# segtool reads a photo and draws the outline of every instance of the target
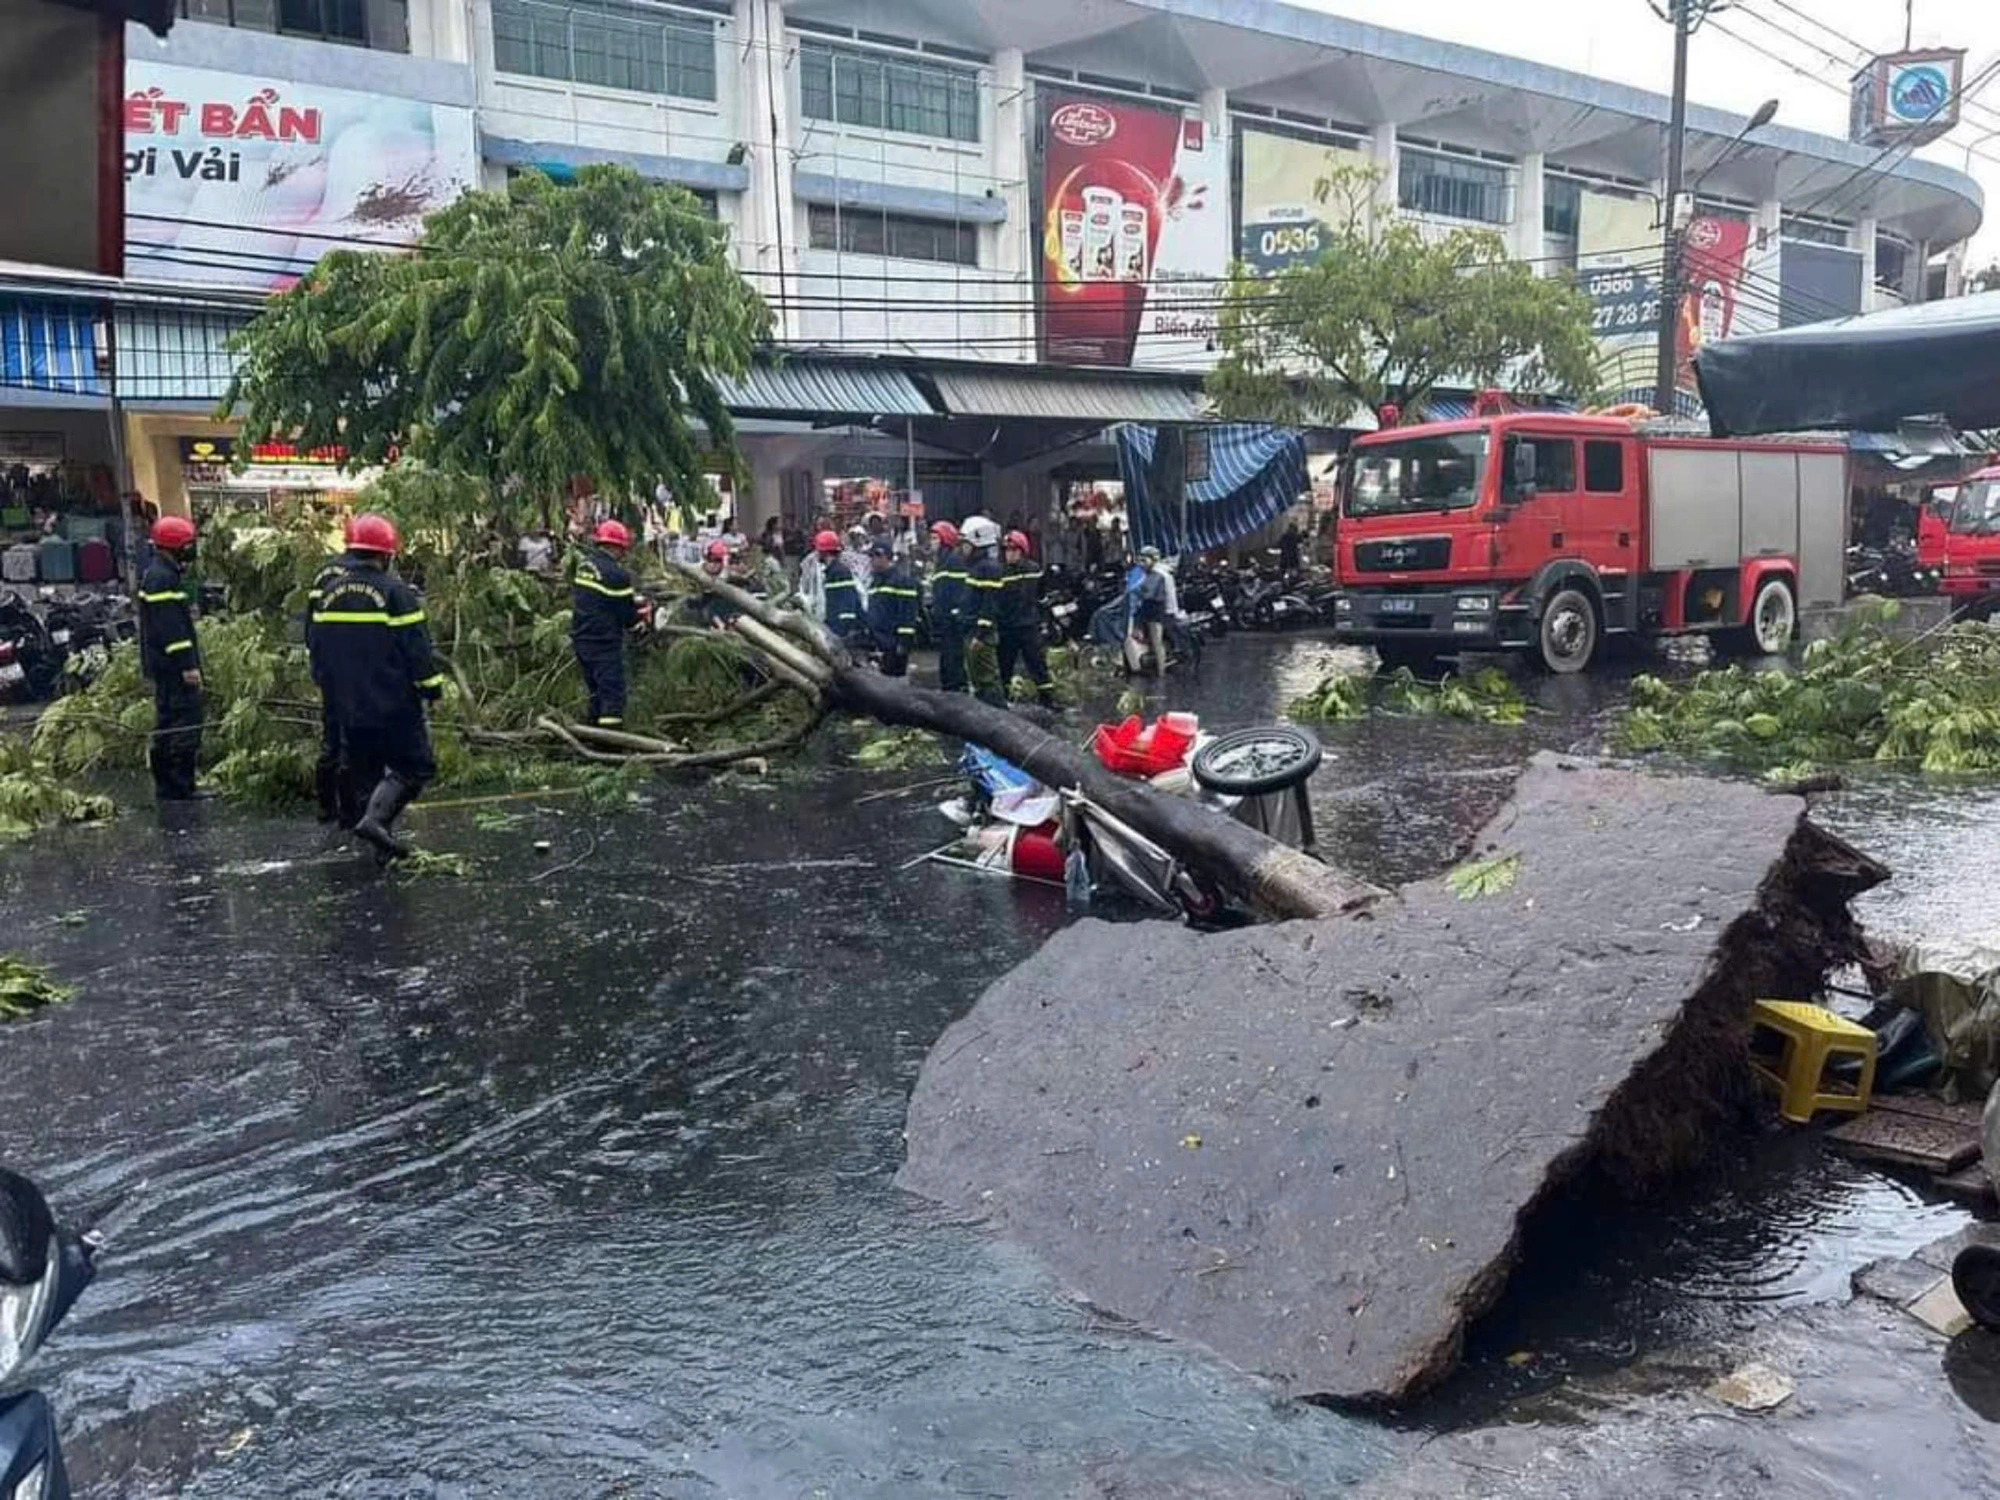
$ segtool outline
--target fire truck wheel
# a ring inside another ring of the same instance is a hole
[[[1562,588],[1546,602],[1538,631],[1541,661],[1552,674],[1567,675],[1585,671],[1596,656],[1600,637],[1600,629],[1595,603],[1587,593],[1578,588]]]
[[[1747,623],[1729,634],[1728,644],[1740,654],[1769,656],[1782,655],[1790,648],[1796,628],[1797,612],[1794,593],[1788,579],[1771,576],[1763,581],[1756,592]]]

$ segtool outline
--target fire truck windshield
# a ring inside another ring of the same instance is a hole
[[[1344,514],[1354,518],[1421,511],[1469,508],[1477,501],[1489,454],[1489,436],[1484,430],[1432,435],[1393,442],[1373,443],[1356,448]]]
[[[1987,535],[2000,534],[2000,480],[1985,480],[1966,484],[1959,491],[1951,510],[1949,528],[1953,533]]]

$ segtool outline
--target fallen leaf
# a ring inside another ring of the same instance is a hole
[[[1795,1387],[1791,1377],[1767,1365],[1752,1361],[1707,1388],[1709,1395],[1737,1409],[1748,1412],[1763,1412],[1779,1406],[1793,1395]]]
[[[1181,1145],[1188,1149],[1199,1149],[1202,1144],[1202,1137],[1196,1133],[1189,1133],[1182,1138]]]
[[[1521,869],[1521,856],[1517,853],[1505,853],[1484,859],[1468,861],[1454,868],[1446,875],[1447,888],[1461,900],[1472,900],[1487,895],[1503,893],[1515,885]]]
[[[250,1443],[254,1435],[254,1428],[244,1428],[233,1433],[217,1451],[217,1457],[228,1458],[234,1456]]]

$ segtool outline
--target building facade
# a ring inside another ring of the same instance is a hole
[[[1368,180],[1362,214],[1409,219],[1429,234],[1467,225],[1495,230],[1518,258],[1580,275],[1594,298],[1609,387],[1649,397],[1660,282],[1660,199],[1668,100],[1636,89],[1265,0],[183,0],[183,20],[164,44],[133,27],[127,49],[128,268],[112,338],[136,485],[173,505],[217,475],[211,409],[229,374],[223,339],[261,298],[335,245],[406,243],[427,210],[473,182],[495,188],[523,168],[561,176],[606,160],[690,189],[728,228],[740,268],[769,300],[787,359],[736,393],[755,481],[741,515],[814,510],[841,484],[922,495],[929,514],[1042,509],[1057,484],[1109,473],[1107,423],[1197,419],[1200,375],[1214,363],[1218,283],[1235,261],[1266,272],[1314,254],[1335,212],[1316,184]],[[1773,124],[1733,147],[1741,118],[1692,108],[1688,174],[1701,183],[1687,249],[1690,341],[1918,299],[1982,220],[1979,188],[1964,174]]]

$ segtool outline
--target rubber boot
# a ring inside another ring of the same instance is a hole
[[[371,794],[366,809],[352,831],[376,849],[379,861],[385,863],[409,856],[411,847],[394,837],[393,824],[415,796],[415,789],[393,773],[384,775]]]
[[[351,829],[354,820],[342,818],[341,783],[343,779],[342,771],[338,763],[330,764],[323,761],[317,765],[315,773],[318,821],[323,824],[338,824]]]

